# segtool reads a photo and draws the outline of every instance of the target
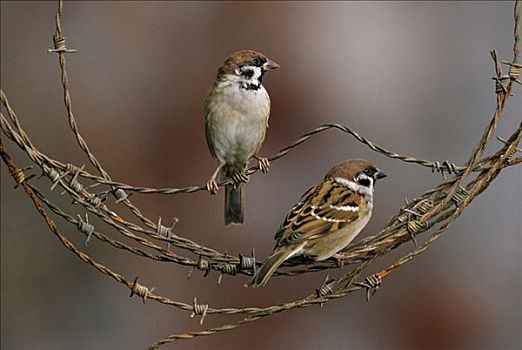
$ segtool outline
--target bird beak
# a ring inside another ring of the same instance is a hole
[[[278,68],[281,67],[276,62],[269,59],[268,60],[268,61],[263,64],[262,67],[265,71],[266,71]]]
[[[377,179],[381,179],[387,177],[387,174],[380,170],[379,170],[374,174],[374,178]]]

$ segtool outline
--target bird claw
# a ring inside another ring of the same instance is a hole
[[[236,185],[237,185],[241,183],[246,183],[249,181],[250,177],[246,174],[243,172],[239,173],[237,173],[232,176],[232,179]]]
[[[213,195],[217,194],[219,188],[217,182],[216,183],[215,179],[211,179],[207,182],[206,186],[207,190]]]
[[[270,163],[268,159],[269,158],[265,158],[259,157],[258,160],[260,170],[265,174],[269,172],[270,164]]]

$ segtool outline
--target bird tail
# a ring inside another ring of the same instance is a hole
[[[226,185],[225,194],[225,201],[224,212],[225,224],[228,225],[232,223],[237,224],[243,224],[244,220],[244,187],[242,183],[235,185]]]
[[[255,288],[263,286],[267,283],[269,279],[272,275],[283,262],[292,256],[297,253],[297,249],[292,249],[284,249],[277,250],[264,261],[260,269],[257,270],[255,274],[252,278],[245,286]]]

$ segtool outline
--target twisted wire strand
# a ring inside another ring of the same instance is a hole
[[[211,328],[201,331],[187,332],[170,335],[160,340],[149,346],[149,349],[156,349],[165,344],[178,340],[192,339],[196,337],[212,335],[217,333],[234,329],[243,325],[280,312],[290,309],[305,307],[342,297],[354,291],[360,290],[364,284],[369,288],[373,287],[374,291],[367,290],[367,300],[376,290],[382,282],[382,279],[386,277],[394,270],[405,264],[423,252],[447,230],[459,215],[461,210],[468,205],[475,197],[479,195],[498,174],[503,167],[501,164],[507,162],[506,157],[499,157],[492,167],[482,172],[480,176],[475,179],[473,186],[469,189],[473,194],[466,197],[461,204],[450,217],[448,222],[444,223],[423,245],[411,253],[407,254],[385,269],[373,275],[378,280],[378,285],[369,285],[362,283],[350,282],[369,264],[368,260],[359,266],[367,264],[359,270],[355,269],[329,285],[328,286],[328,294],[316,293],[325,300],[321,300],[310,296],[295,302],[291,305],[280,305],[276,308],[265,311],[258,311],[247,317],[241,320],[227,323],[221,326]],[[509,146],[512,149],[506,148],[503,154],[508,154],[514,150],[519,142],[522,135],[522,124],[512,137],[512,141]],[[388,251],[382,251],[371,260],[383,255]],[[344,287],[334,289],[344,282],[346,283]]]
[[[178,248],[187,249],[198,255],[204,255],[212,257],[218,261],[222,261],[228,263],[237,263],[237,257],[225,257],[224,254],[214,251],[210,251],[206,248],[194,242],[184,238],[179,235],[169,241],[167,237],[160,237],[149,231],[141,229],[141,227],[129,223],[125,221],[121,221],[129,228],[146,234],[155,239],[163,240],[167,240]],[[334,124],[327,127],[324,126],[313,131],[295,142],[285,150],[272,157],[274,159],[279,158],[287,154],[289,150],[303,142],[316,133],[326,130],[333,127],[348,130],[341,126]],[[147,226],[152,228],[156,231],[157,227],[148,219],[143,216],[137,207],[128,202],[128,206],[137,216],[141,217],[143,222],[150,222]],[[33,155],[32,159],[44,159],[46,163],[55,165],[57,162],[52,160],[33,149],[29,149]],[[4,131],[7,129],[6,135],[13,137],[16,133],[10,128],[6,121],[2,120],[2,127]],[[296,273],[300,273],[300,270],[293,272],[282,272],[281,275],[292,275]],[[68,169],[71,164],[61,164],[61,169]],[[17,143],[25,147],[24,141],[17,138]],[[25,133],[18,122],[16,124],[23,134]],[[7,102],[6,95],[2,93],[2,100]],[[9,115],[17,121],[17,116],[13,113]],[[79,169],[77,174],[81,174],[83,170]],[[425,165],[429,165],[429,161],[425,161]],[[8,112],[13,110],[9,107]],[[481,164],[477,169],[482,168]],[[310,270],[316,270],[314,267]],[[354,132],[350,130],[346,132]],[[407,157],[402,158],[407,159]]]
[[[400,160],[409,163],[417,164],[431,169],[438,172],[446,172],[456,174],[465,168],[446,161],[441,162],[420,159],[390,151],[370,141],[345,125],[337,124],[325,124],[314,129],[306,133],[274,155],[267,158],[271,161],[284,157],[298,146],[310,139],[313,135],[332,129],[340,130],[355,137],[359,141],[368,146],[375,151],[391,158]],[[79,176],[92,180],[102,185],[110,186],[117,189],[146,194],[151,194],[155,193],[160,194],[171,195],[181,193],[192,193],[200,191],[207,191],[206,185],[195,185],[179,188],[155,188],[131,185],[121,182],[109,180],[94,175],[85,170],[80,170]],[[13,134],[13,130],[8,124],[6,120],[2,120],[2,129],[10,139],[14,141],[31,156],[41,162],[49,164],[61,170],[66,170],[67,165],[49,157],[43,154],[31,145],[25,144],[21,138],[17,136],[22,133],[25,134],[19,123],[16,123],[18,134]],[[259,166],[255,165],[247,170],[247,174],[251,175],[259,170]],[[5,95],[1,89],[0,94],[1,100],[4,105],[9,104]],[[226,179],[218,183],[221,186],[231,183],[233,179]],[[483,164],[477,164],[472,170],[476,172],[482,170]],[[14,118],[18,121],[17,116],[8,112],[9,116]],[[481,162],[486,163],[489,159],[486,158]],[[152,221],[151,222],[153,227],[155,227]]]
[[[205,247],[203,247],[192,241],[178,237],[184,242],[180,244],[173,242],[176,246],[191,250],[194,254],[210,257],[216,262],[238,264],[239,258],[214,251]],[[326,265],[322,265],[314,266],[287,271],[280,271],[276,274],[288,276],[295,275],[307,272],[316,272],[335,267],[335,262],[329,260]],[[153,256],[141,254],[139,255],[150,257],[156,260],[179,262],[187,266],[193,266],[197,265],[195,261],[187,258],[175,259],[168,255],[161,254]],[[139,226],[121,220],[118,222],[128,225],[127,227],[138,232],[146,233],[157,239],[166,239],[163,237],[154,236],[154,232],[148,231],[143,229]],[[357,261],[357,255],[362,251],[357,251],[354,253],[347,252],[342,259]],[[367,241],[363,241],[366,246],[365,251],[373,250],[377,249],[379,244],[386,243],[377,241],[377,245],[372,245]],[[223,271],[222,265],[213,264],[212,268],[216,270]],[[144,239],[145,244],[149,247],[162,250],[162,247],[151,245]],[[111,218],[105,215],[104,220],[110,224],[114,224]],[[299,263],[288,262],[284,266],[294,266]],[[122,232],[129,237],[127,230]],[[122,229],[118,226],[112,225],[121,231]],[[100,214],[91,208],[92,211],[98,215]],[[385,234],[385,232],[381,232],[379,236]]]
[[[26,182],[22,183],[27,196],[31,199],[37,210],[41,215],[50,229],[57,237],[64,246],[76,255],[82,260],[95,268],[104,274],[111,277],[120,283],[126,286],[135,293],[142,296],[144,289],[136,287],[136,280],[133,282],[127,281],[124,277],[92,259],[90,256],[81,251],[69,240],[60,232],[57,226],[54,222],[47,214],[43,205],[40,201],[37,194],[33,190],[31,186]],[[298,307],[296,303],[292,302],[277,306],[273,306],[265,308],[230,308],[216,309],[205,306],[205,313],[220,313],[232,315],[240,313],[273,313],[280,309],[288,309]],[[165,304],[172,305],[187,311],[195,311],[195,306],[185,303],[174,301],[170,299],[152,294],[152,289],[147,289],[146,294],[147,298],[155,300]],[[13,160],[5,150],[3,143],[0,140],[0,155],[13,177],[14,177],[18,169],[14,164]],[[138,293],[137,289],[142,291]]]
[[[332,127],[338,127],[338,125],[332,124],[328,127],[324,127],[324,126],[313,131],[298,140],[292,145],[288,147],[287,148],[287,149],[282,151],[277,155],[271,158],[277,159],[275,158],[280,157],[289,152],[288,151],[288,150],[299,144],[303,142],[315,133],[326,130],[327,128]],[[189,244],[187,248],[193,251],[200,249],[202,248],[196,244],[195,245],[191,244]],[[497,74],[501,75],[502,74],[500,69],[501,68],[497,69]],[[345,129],[345,131],[350,132],[352,131],[347,131],[347,129]],[[148,225],[154,227],[153,223],[152,225]],[[140,210],[136,208],[136,211]],[[3,97],[4,97],[5,100],[5,94]],[[19,123],[16,124],[19,126]],[[342,126],[340,126],[341,128],[342,130]],[[149,222],[153,222],[151,221],[149,220]],[[200,252],[196,252],[199,253],[200,255]],[[359,138],[361,138],[360,135]],[[9,107],[8,110],[10,109]]]
[[[321,304],[333,299],[345,296],[347,293],[338,293],[336,292],[319,298],[314,298],[313,295],[298,301],[262,308],[223,308],[221,309],[207,308],[207,314],[218,313],[231,315],[245,313],[255,315],[248,318],[252,321],[279,312],[295,308],[304,307],[308,305]],[[42,205],[37,202],[37,196],[32,192],[32,188],[24,182],[24,187],[33,201],[51,229],[65,246],[79,257],[79,258],[93,266],[99,271],[112,277],[119,282],[125,284],[129,289],[133,290],[134,284],[126,280],[120,275],[112,271],[103,265],[95,262],[86,254],[76,249],[72,243],[59,233],[56,226],[45,213]],[[352,280],[356,274],[360,273],[373,260],[385,254],[387,250],[383,250],[371,258],[361,263],[353,270],[349,272],[342,278],[338,280],[332,288],[333,292],[335,286],[339,285],[347,280]],[[165,304],[172,305],[187,311],[193,310],[193,306],[186,303],[177,302],[170,299],[152,294],[152,289],[147,295],[149,298]],[[8,165],[13,162],[5,152],[3,144],[0,143],[0,152],[4,161],[12,171],[13,177],[17,169],[12,165]],[[522,134],[522,124],[518,131],[518,135],[516,141],[518,143]],[[208,333],[204,332],[200,334],[196,332],[194,336],[214,334],[213,332]],[[214,332],[231,329],[227,325]],[[511,147],[517,147],[512,138],[510,143]],[[351,283],[347,283],[344,287],[345,291]],[[497,167],[498,172],[503,167]],[[359,287],[351,290],[352,291],[360,289]],[[494,180],[491,177],[489,181]],[[343,289],[335,289],[337,291]],[[484,187],[483,188],[487,187],[487,183]],[[401,265],[397,265],[396,268]],[[409,261],[410,259],[403,262]]]
[[[33,176],[25,176],[23,170],[15,166],[0,139],[0,153],[16,183],[22,187],[52,231],[66,248],[104,274],[123,284],[144,301],[149,299],[185,310],[202,316],[201,323],[207,314],[247,314],[244,319],[201,331],[172,335],[152,345],[151,349],[176,340],[214,334],[284,311],[324,303],[344,296],[356,290],[366,289],[367,300],[377,290],[388,275],[426,250],[446,231],[472,201],[488,187],[504,168],[520,164],[522,157],[513,158],[522,137],[522,123],[497,152],[489,156],[483,157],[486,146],[493,136],[517,77],[505,79],[496,51],[490,52],[495,66],[496,80],[502,82],[502,88],[496,90],[496,109],[482,136],[463,167],[447,162],[433,162],[395,153],[375,144],[346,126],[334,123],[323,125],[305,134],[268,159],[275,160],[284,156],[314,135],[330,129],[336,129],[349,134],[373,150],[391,158],[420,165],[442,173],[455,174],[452,178],[443,182],[400,208],[380,233],[351,246],[342,254],[341,259],[347,259],[353,267],[338,279],[320,287],[304,298],[287,303],[260,308],[255,307],[237,308],[213,308],[205,304],[179,302],[154,294],[153,289],[127,280],[122,276],[94,260],[74,246],[58,229],[45,211],[44,204],[52,211],[74,224],[89,238],[93,236],[117,248],[126,250],[136,255],[156,260],[164,260],[196,268],[201,265],[203,255],[208,258],[208,268],[230,275],[251,273],[240,268],[242,262],[241,258],[224,254],[168,231],[168,235],[163,234],[161,222],[155,223],[149,219],[121,193],[118,199],[126,205],[142,222],[148,229],[125,221],[107,208],[99,198],[78,181],[80,177],[89,179],[98,184],[111,186],[115,190],[127,190],[144,193],[163,193],[168,194],[201,191],[205,186],[193,186],[182,189],[154,189],[142,187],[134,187],[112,181],[80,135],[72,111],[68,78],[65,68],[65,53],[74,51],[66,49],[61,27],[63,3],[60,0],[56,17],[55,50],[58,54],[62,73],[61,78],[69,124],[81,147],[103,177],[98,177],[76,166],[59,162],[38,151],[22,128],[4,93],[0,89],[0,98],[14,127],[8,121],[2,113],[0,120],[3,133],[22,149],[53,181],[53,186],[61,186],[73,200],[127,237],[159,253],[151,254],[142,249],[126,245],[95,230],[94,225],[68,214],[48,200],[44,194],[28,180]],[[356,280],[370,263],[412,239],[416,248],[384,269],[360,282]],[[131,231],[143,233],[149,238],[172,242],[177,247],[199,253],[199,262],[176,254],[153,243],[146,238],[135,235]],[[295,269],[292,263],[285,264],[278,275],[292,275],[335,268],[333,260]],[[519,0],[514,5],[514,30],[513,61],[508,63],[510,68],[519,66],[518,62],[520,33],[519,22]],[[441,226],[418,247],[415,237],[437,225]],[[248,168],[247,175],[256,172],[258,167]],[[248,263],[255,268],[255,257]],[[470,175],[475,172],[479,174],[470,180]]]
[[[265,316],[285,310],[298,307],[302,307],[303,303],[299,302],[288,305],[279,306],[274,309],[272,308],[266,308],[261,310],[257,308],[253,308],[235,309],[231,308],[225,309],[210,309],[207,313],[218,313],[223,312],[228,314],[241,313],[243,312],[257,314],[249,319],[255,320]],[[123,283],[120,275],[107,272],[107,268],[103,268],[87,259],[81,254],[76,254],[83,260],[90,263],[102,272],[111,276],[117,280]],[[522,132],[522,125],[518,128],[517,135],[511,137],[508,143],[512,149],[515,149],[520,139]],[[183,303],[178,303],[167,300],[165,303],[178,306],[186,310],[190,310],[190,305]],[[212,332],[208,333],[195,333],[193,336],[214,334]],[[233,329],[226,326],[224,327],[219,327],[220,331],[224,330]],[[501,168],[497,164],[494,169],[498,173]],[[423,249],[412,255],[412,257],[421,253],[424,249]],[[498,158],[507,161],[507,157],[500,157]],[[504,152],[505,154],[513,152],[509,150]],[[489,181],[493,181],[493,177],[489,177]],[[403,263],[410,260],[409,256]],[[483,189],[487,186],[484,181]],[[335,293],[332,297],[338,297]],[[160,298],[154,298],[157,300],[163,300]],[[324,302],[328,300],[320,300],[320,302]],[[395,268],[401,265],[396,264]],[[467,200],[471,202],[471,197]],[[64,245],[69,246],[69,243]],[[131,284],[125,283],[129,286]],[[180,337],[175,339],[181,339]],[[338,280],[342,281],[343,279]],[[120,278],[116,277],[120,276]]]
[[[323,126],[312,131],[305,135],[289,146],[284,149],[276,155],[270,158],[275,159],[283,156],[289,152],[289,150],[308,139],[311,136],[316,133],[326,130],[330,128],[337,128],[344,131],[352,134],[359,140],[363,142],[367,142],[370,147],[375,150],[383,150],[383,148],[377,145],[377,146],[368,141],[363,137],[354,132],[348,128],[337,124],[328,124],[330,125]],[[434,162],[418,160],[412,159],[411,157],[403,156],[398,155],[388,151],[384,150],[384,152],[388,152],[391,157],[398,157],[404,160],[413,162],[417,162],[426,166],[433,166]],[[200,249],[200,247],[189,246],[189,249]],[[501,76],[501,71],[497,68],[497,74]],[[136,207],[133,212],[140,211]],[[148,226],[154,227],[153,223],[148,225]],[[149,223],[153,222],[147,219]],[[60,16],[61,14],[61,6],[60,8]],[[20,125],[17,123],[18,127]]]
[[[214,251],[210,251],[198,244],[182,237],[178,235],[173,240],[169,242],[180,248],[189,250],[198,255],[205,255],[210,257],[214,257],[217,261],[221,261],[229,263],[237,263],[238,259],[235,257],[224,257],[224,254]],[[125,221],[121,220],[120,223],[126,224],[128,228],[144,233],[156,239],[165,240],[165,237],[159,237],[149,231],[141,229],[141,227],[129,223]],[[312,132],[307,136],[296,141],[289,149],[294,147],[303,142],[315,133],[329,129],[325,127]],[[3,129],[8,129],[7,135],[16,135],[16,132],[9,128],[9,126],[2,122]],[[42,155],[38,155],[38,159],[44,158],[47,164],[55,164],[55,162]],[[286,150],[273,157],[275,159],[283,156],[289,151]],[[61,169],[68,169],[70,164],[62,164]],[[81,174],[82,170],[80,168],[76,174]],[[156,228],[156,225],[147,225],[150,227]],[[285,275],[294,274],[292,273],[281,273]],[[17,126],[21,129],[21,127],[18,122]],[[23,143],[23,141],[18,140],[18,143]],[[33,154],[38,152],[33,150]],[[135,211],[140,211],[136,207]],[[4,94],[4,100],[7,100]],[[146,219],[150,222],[153,221]],[[86,195],[91,196],[88,193]]]

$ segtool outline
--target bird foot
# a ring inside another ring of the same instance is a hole
[[[242,183],[246,183],[249,181],[250,177],[246,174],[243,172],[235,174],[232,177],[232,179],[236,185]]]
[[[341,254],[336,254],[332,256],[335,260],[338,268],[342,268],[344,265],[344,261],[345,259],[343,255]]]
[[[260,170],[265,174],[269,172],[270,164],[268,158],[258,157],[257,159],[258,161]]]
[[[213,195],[217,194],[219,188],[217,183],[215,179],[213,178],[212,178],[207,182],[206,186],[207,190]]]

